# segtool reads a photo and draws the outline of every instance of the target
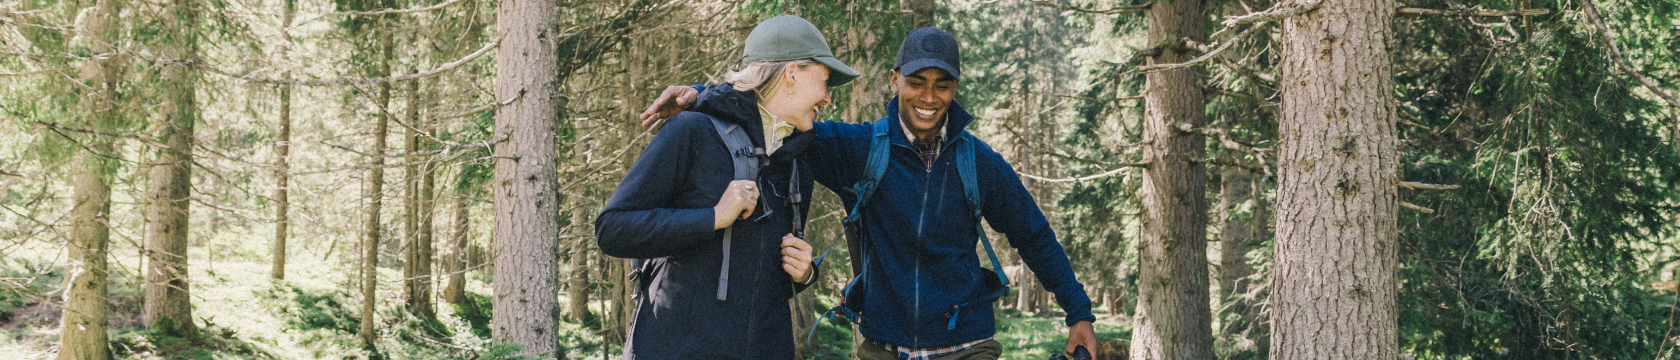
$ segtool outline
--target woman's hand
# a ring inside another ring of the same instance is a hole
[[[748,180],[735,180],[730,183],[714,208],[714,230],[724,229],[730,226],[738,219],[745,219],[753,213],[756,207],[759,194],[759,189],[754,181]]]
[[[795,283],[805,283],[809,281],[813,273],[811,265],[812,261],[812,248],[809,243],[788,233],[782,239],[782,267],[790,276]]]

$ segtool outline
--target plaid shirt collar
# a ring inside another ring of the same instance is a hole
[[[925,166],[931,168],[934,161],[937,159],[944,141],[946,132],[946,125],[949,119],[949,113],[947,112],[945,120],[942,120],[938,126],[940,132],[929,139],[923,139],[917,138],[908,126],[905,119],[900,118],[900,124],[902,129],[912,148],[917,151]]]

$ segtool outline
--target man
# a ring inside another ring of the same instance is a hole
[[[874,132],[872,124],[821,122],[814,124],[815,143],[800,158],[810,164],[816,181],[835,192],[861,216],[860,242],[863,274],[859,287],[851,290],[868,296],[847,296],[858,310],[860,331],[865,339],[854,352],[859,359],[996,359],[1002,346],[992,339],[996,330],[990,299],[970,303],[989,290],[974,250],[980,234],[958,172],[958,163],[950,151],[973,117],[954,101],[962,74],[957,41],[950,34],[932,27],[913,30],[903,43],[888,81],[897,95],[888,105],[887,127],[891,142],[885,171],[865,208],[856,208],[860,196],[847,190],[864,178]],[[1068,353],[1078,346],[1096,350],[1091,303],[1048,222],[1012,168],[995,150],[975,139],[972,160],[981,201],[980,213],[993,229],[1002,232],[1067,314],[1065,321],[1069,328]],[[642,116],[645,126],[679,111],[686,105],[706,101],[696,88],[675,86],[668,88]]]

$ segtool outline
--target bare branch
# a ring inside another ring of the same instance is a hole
[[[449,119],[470,116],[481,112],[500,108],[508,105],[522,97],[526,93],[522,91],[509,99],[501,102],[482,105],[466,110],[458,112],[445,114],[437,116],[436,119]]]
[[[1237,35],[1235,39],[1226,42],[1220,45],[1216,48],[1188,61],[1181,63],[1148,65],[1139,67],[1129,72],[1143,73],[1176,69],[1193,66],[1211,59],[1220,54],[1234,44],[1242,41],[1255,30],[1264,26],[1262,25],[1256,25],[1246,29]]]
[[[463,65],[479,58],[497,48],[502,38],[498,38],[477,51],[462,58],[427,71],[396,76],[377,78],[343,78],[321,79],[280,79],[258,78],[252,77],[247,74],[236,74],[207,65],[194,60],[170,60],[158,59],[159,62],[193,66],[214,73],[244,80],[254,83],[271,84],[291,84],[309,86],[369,85],[387,82],[393,82],[420,79],[435,76]]]
[[[1231,138],[1229,130],[1220,128],[1196,128],[1187,123],[1182,123],[1178,125],[1178,131],[1186,133],[1197,133],[1209,136],[1217,136],[1222,146],[1229,149],[1256,155],[1266,152],[1271,152],[1272,149],[1254,147],[1237,141]]]
[[[1223,158],[1206,158],[1204,159],[1200,159],[1192,160],[1192,162],[1207,164],[1236,167],[1247,170],[1253,173],[1266,173],[1265,167],[1261,165],[1249,164],[1245,164],[1231,159]]]
[[[1500,10],[1478,9],[1461,9],[1445,10],[1418,8],[1398,8],[1396,13],[1403,14],[1434,15],[1449,16],[1478,16],[1493,17],[1516,16],[1531,16],[1548,14],[1551,10],[1547,9]]]
[[[388,9],[368,11],[353,11],[339,12],[336,14],[349,15],[372,15],[395,14],[422,12],[433,10],[441,9],[459,2],[463,0],[451,0],[431,6],[409,9]]]
[[[67,70],[67,68],[52,68],[48,69],[44,69],[32,71],[19,72],[15,73],[0,73],[0,77],[8,77],[25,76],[46,73]]]
[[[1321,4],[1323,0],[1310,0],[1310,2],[1287,7],[1281,2],[1266,11],[1228,18],[1223,23],[1225,27],[1208,38],[1219,38],[1224,34],[1228,33],[1233,30],[1237,25],[1253,23],[1277,21],[1286,18],[1308,12],[1315,9]]]
[[[1634,78],[1651,91],[1668,102],[1670,106],[1680,108],[1680,101],[1660,88],[1656,84],[1629,65],[1607,26],[1603,22],[1591,0],[1580,0],[1579,2],[1610,47],[1614,59],[1621,70],[1627,75]]]
[[[1430,184],[1418,182],[1403,181],[1399,183],[1399,187],[1409,189],[1432,190],[1452,190],[1461,188],[1461,185],[1446,185]]]
[[[1427,214],[1433,214],[1436,212],[1434,210],[1429,208],[1407,202],[1403,201],[1399,201],[1399,205],[1408,209],[1409,209]]]
[[[1071,178],[1048,178],[1017,171],[1020,176],[1040,181],[1055,183],[1060,182],[1080,182],[1092,180],[1118,174],[1135,167],[1146,167],[1150,164],[1146,162],[1144,163],[1132,163],[1120,164],[1120,168],[1097,174],[1083,177]]]
[[[1031,2],[1037,5],[1056,9],[1066,11],[1094,14],[1113,14],[1135,12],[1148,10],[1153,4],[1153,2],[1134,5],[1117,6],[1112,8],[1099,10],[1095,9],[1087,9],[1057,4],[1053,1],[1047,0],[1031,0]]]
[[[391,154],[382,153],[372,154],[357,150],[343,145],[320,142],[322,144],[335,148],[355,153],[363,156],[393,158],[437,154],[450,152],[454,150],[479,148],[491,146],[507,140],[508,136],[505,134],[500,134],[492,140],[464,144],[462,143],[438,140],[446,146],[437,149]]]

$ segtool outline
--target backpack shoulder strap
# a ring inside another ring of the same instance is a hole
[[[714,117],[710,117],[711,122],[722,140],[728,149],[733,163],[735,180],[756,180],[759,168],[760,160],[764,155],[764,150],[758,147],[754,147],[746,130],[740,126],[726,123]],[[722,263],[718,283],[717,300],[724,301],[727,297],[729,272],[732,242],[732,227],[725,229],[722,244]]]
[[[977,235],[987,254],[1002,287],[979,298],[987,301],[1002,297],[1007,295],[1009,281],[1004,274],[1002,266],[990,242],[982,222],[984,199],[978,187],[976,168],[976,144],[979,140],[974,137],[968,131],[964,130],[960,134],[953,145],[951,154],[954,158],[967,202],[972,210],[972,216],[975,222]]]
[[[846,190],[858,196],[858,198],[844,222],[856,222],[860,217],[860,210],[865,208],[884,175],[887,167],[890,147],[890,120],[883,118],[872,123],[872,130],[871,143],[862,179]]]

